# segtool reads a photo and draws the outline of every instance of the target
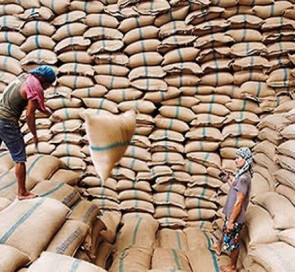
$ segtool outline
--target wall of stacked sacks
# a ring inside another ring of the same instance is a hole
[[[139,256],[138,250],[126,254],[125,249],[132,244],[137,248],[149,248],[152,242],[136,243],[137,232],[142,222],[154,226],[151,239],[157,240],[159,227],[179,228],[197,226],[205,230],[212,230],[212,220],[220,227],[222,215],[221,211],[229,187],[218,179],[219,168],[235,171],[234,160],[236,148],[243,146],[254,147],[256,141],[264,141],[279,134],[261,122],[257,128],[260,118],[267,117],[276,106],[293,99],[294,73],[295,1],[251,0],[217,0],[173,1],[159,0],[143,2],[131,1],[25,0],[0,0],[0,88],[1,92],[15,77],[42,64],[52,65],[58,74],[57,86],[46,91],[47,106],[63,119],[62,123],[54,123],[41,113],[37,115],[37,130],[40,141],[38,152],[43,155],[51,155],[60,159],[63,167],[67,166],[70,170],[59,169],[56,175],[28,180],[29,188],[48,195],[67,185],[72,187],[67,206],[71,207],[81,198],[95,204],[103,211],[109,226],[110,237],[102,239],[100,235],[96,236],[93,247],[79,245],[76,255],[107,268],[105,260],[114,248],[117,227],[121,221],[123,226],[117,239],[112,271],[117,271],[123,256]],[[120,113],[133,108],[137,113],[137,124],[136,133],[124,157],[112,173],[112,177],[103,185],[97,177],[90,156],[84,122],[84,111]],[[273,147],[261,153],[261,144],[255,146],[256,173],[254,179],[254,195],[264,191],[267,184],[270,191],[274,191],[276,178],[272,176],[278,166],[271,162]],[[13,202],[16,186],[13,172],[9,170],[9,178],[2,177],[0,190],[1,196]],[[25,122],[21,128],[25,136],[28,156],[35,153],[32,137]],[[195,248],[183,246],[182,248],[163,242],[157,248],[171,248],[176,251],[163,253],[166,257],[177,252],[192,252]],[[188,264],[173,267],[186,271],[194,271],[194,259],[184,255]],[[142,260],[151,260],[162,254],[146,251],[142,251]],[[207,249],[205,241],[202,247],[214,266],[216,260]],[[104,261],[98,260],[98,252],[106,252]],[[145,269],[156,269],[162,266],[147,264]],[[266,173],[266,162],[274,167]],[[184,231],[176,232],[170,235],[184,236]],[[101,233],[99,220],[96,227],[96,233]],[[3,168],[3,174],[12,167],[8,162],[9,168]],[[123,238],[135,232],[134,238]],[[142,212],[149,213],[139,215],[132,212]],[[54,178],[54,182],[41,181]],[[31,157],[33,163],[37,157]]]

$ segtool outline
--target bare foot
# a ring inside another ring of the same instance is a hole
[[[32,199],[37,197],[39,196],[31,193],[24,193],[26,194],[18,195],[18,199],[21,200],[28,199]]]
[[[216,255],[220,256],[221,254],[221,248],[218,246],[212,246],[214,247],[210,247],[210,250],[216,253]]]
[[[236,267],[230,264],[228,265],[224,265],[220,267],[221,271],[226,272],[231,272],[236,271]]]

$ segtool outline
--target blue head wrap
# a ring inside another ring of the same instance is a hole
[[[54,71],[51,67],[46,65],[43,65],[29,72],[30,74],[43,76],[49,83],[53,83],[56,79],[56,76]]]

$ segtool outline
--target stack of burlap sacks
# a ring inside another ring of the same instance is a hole
[[[42,114],[37,114],[37,128],[40,141],[37,152],[58,157],[77,177],[73,184],[83,197],[91,198],[104,211],[101,218],[108,230],[105,236],[98,235],[91,248],[76,251],[80,258],[94,262],[103,267],[107,267],[107,260],[113,249],[116,231],[123,211],[121,234],[117,238],[115,260],[112,268],[114,272],[126,245],[117,245],[132,228],[128,221],[141,225],[139,218],[155,227],[151,236],[155,236],[157,223],[148,215],[138,216],[136,212],[146,212],[153,215],[161,227],[181,227],[188,225],[210,230],[212,220],[217,218],[216,223],[221,227],[221,209],[224,204],[228,187],[217,178],[221,168],[235,172],[234,158],[236,149],[241,146],[253,147],[256,135],[262,141],[275,134],[260,126],[262,130],[258,132],[257,126],[259,118],[290,98],[290,87],[294,86],[291,69],[294,58],[294,1],[250,0],[229,1],[221,0],[183,1],[171,1],[159,0],[137,3],[133,1],[55,1],[45,0],[23,1],[8,0],[1,7],[0,91],[22,71],[27,71],[41,64],[52,65],[58,73],[58,85],[46,91],[47,106],[65,121],[55,124]],[[84,124],[84,110],[95,114],[108,113],[118,114],[132,108],[137,111],[137,124],[136,133],[125,155],[112,173],[112,177],[102,184],[92,164]],[[273,147],[257,145],[253,196],[261,192],[273,191],[275,180],[266,170],[273,166],[263,154],[272,159]],[[28,128],[25,124],[21,129],[26,135],[27,151],[29,155],[35,152]],[[67,183],[69,175],[61,170],[55,182],[63,181]],[[144,256],[152,256],[150,251],[143,251]],[[45,188],[58,185],[44,183]],[[98,223],[95,233],[101,233]],[[138,244],[135,248],[150,246]]]
[[[27,188],[40,197],[32,200],[16,200],[17,183],[14,173],[14,164],[8,152],[3,152],[0,157],[1,162],[0,177],[1,184],[0,191],[1,203],[0,207],[1,227],[1,247],[2,253],[1,266],[4,271],[15,271],[19,268],[24,266],[37,259],[43,251],[46,251],[37,262],[30,266],[28,271],[46,271],[40,269],[49,269],[58,258],[59,269],[63,270],[75,263],[82,268],[86,265],[94,271],[105,271],[95,266],[81,262],[81,259],[90,262],[95,263],[101,267],[106,263],[105,250],[98,250],[101,241],[109,241],[113,243],[116,236],[116,229],[115,214],[105,213],[101,215],[99,203],[94,200],[90,201],[82,198],[75,187],[81,176],[71,170],[65,169],[65,165],[60,159],[46,155],[37,155],[28,157],[27,170]],[[65,257],[74,255],[77,259]]]

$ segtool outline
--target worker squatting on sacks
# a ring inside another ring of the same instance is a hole
[[[253,177],[252,154],[248,146],[237,149],[235,162],[238,169],[233,179],[228,172],[222,172],[220,177],[229,183],[230,187],[225,206],[224,205],[223,212],[225,216],[225,220],[222,239],[220,240],[218,245],[212,248],[219,256],[222,249],[226,251],[230,252],[231,261],[231,265],[222,266],[221,270],[225,272],[234,271],[236,270],[236,266],[239,253],[239,234],[245,221],[245,214],[249,203],[251,188],[251,178]]]
[[[9,84],[4,91],[0,103],[0,146],[3,141],[7,147],[15,163],[15,173],[18,185],[18,190],[17,194],[19,199],[27,199],[36,197],[37,196],[27,191],[26,186],[26,168],[25,164],[26,160],[26,153],[24,139],[19,127],[19,119],[23,111],[27,106],[26,113],[26,118],[27,124],[33,136],[33,140],[37,149],[38,140],[35,123],[35,111],[37,109],[46,114],[51,115],[51,111],[45,107],[44,100],[44,90],[51,86],[56,78],[54,70],[48,66],[40,66],[27,74],[23,74]],[[52,118],[56,121],[60,121],[57,116],[52,115]]]

